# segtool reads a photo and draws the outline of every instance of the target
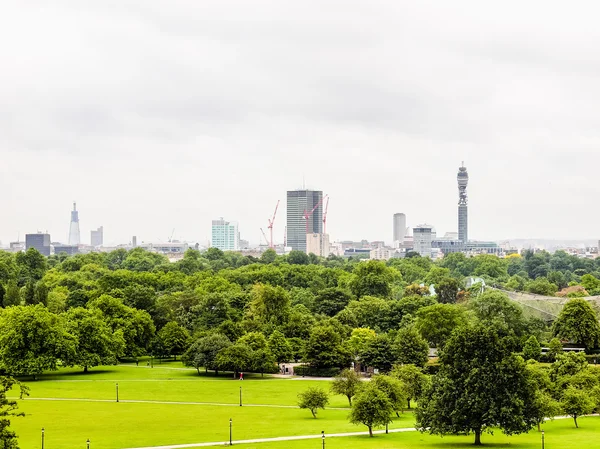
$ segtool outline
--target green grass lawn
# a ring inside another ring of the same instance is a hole
[[[296,407],[297,393],[312,385],[328,389],[331,383],[325,381],[280,379],[256,376],[247,377],[243,382],[227,376],[219,377],[200,375],[194,370],[182,369],[180,362],[147,367],[142,365],[97,368],[84,375],[81,370],[67,369],[41,376],[39,381],[25,382],[31,389],[29,399],[19,402],[20,410],[26,413],[25,417],[12,419],[12,426],[19,436],[21,448],[35,448],[40,446],[40,428],[45,427],[46,449],[83,448],[87,438],[91,440],[93,449],[116,449],[227,440],[229,435],[229,418],[233,420],[233,440],[314,434],[365,431],[364,427],[351,425],[347,422],[348,406],[345,396],[331,396],[330,408],[319,411],[318,419],[313,418],[308,410],[301,410]],[[414,432],[380,435],[373,438],[361,437],[327,438],[326,448],[449,448],[464,447],[472,444],[472,437],[434,437]],[[581,429],[574,429],[573,420],[558,420],[546,424],[548,448],[600,448],[592,436],[600,433],[600,418],[581,418]],[[495,436],[484,435],[483,441],[491,446],[508,446],[518,448],[540,447],[538,432],[507,438],[498,432]],[[320,440],[304,440],[238,446],[246,448],[321,448]],[[142,403],[115,402],[115,385],[118,381],[120,400],[140,400],[220,403],[229,405]],[[405,413],[389,428],[411,428],[414,424],[413,414]],[[91,399],[110,402],[74,401],[47,401],[39,398]],[[239,386],[243,389],[243,407],[239,407]],[[273,405],[273,407],[252,407],[251,404]]]

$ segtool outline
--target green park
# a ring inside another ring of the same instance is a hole
[[[567,255],[529,252],[513,257],[449,255],[437,263],[414,254],[387,262],[308,255],[295,251],[282,257],[268,250],[259,259],[212,249],[202,253],[190,249],[178,263],[139,249],[99,254],[43,256],[33,249],[18,254],[0,253],[0,448],[77,448],[131,449],[157,447],[175,449],[232,444],[244,448],[453,448],[484,444],[491,447],[600,447],[594,436],[600,431],[600,368],[600,329],[596,298],[600,293],[600,263]]]

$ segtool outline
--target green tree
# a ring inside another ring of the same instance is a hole
[[[271,249],[267,249],[267,250],[263,252],[260,258],[260,262],[264,264],[270,264],[274,262],[276,260],[277,256],[275,250]]]
[[[309,409],[311,412],[314,418],[317,418],[317,413],[318,409],[324,409],[329,402],[329,398],[326,391],[318,387],[309,387],[308,389],[298,394],[298,404],[299,408],[304,409]]]
[[[35,286],[34,282],[31,280],[27,282],[27,283],[23,289],[23,295],[24,301],[26,305],[32,305],[36,304],[35,299]]]
[[[41,281],[40,281],[36,284],[35,289],[34,300],[34,304],[40,304],[47,305],[48,303],[48,297],[49,291],[47,286]]]
[[[287,256],[287,261],[289,264],[296,265],[308,265],[309,263],[309,259],[308,255],[304,252],[295,250],[292,250]]]
[[[435,289],[439,304],[440,303],[449,304],[453,304],[456,302],[459,289],[459,284],[457,280],[453,278],[448,277],[444,277],[435,284]]]
[[[7,393],[12,391],[13,395],[15,387],[19,389],[19,399],[29,395],[29,389],[17,380],[10,377],[0,376],[0,447],[4,449],[19,449],[16,433],[10,429],[10,417],[26,416],[24,412],[17,412],[18,404],[16,400],[7,398]]]
[[[429,385],[429,381],[428,376],[424,373],[422,369],[414,365],[409,364],[407,365],[395,365],[390,374],[393,377],[401,381],[406,392],[408,410],[411,408],[411,400],[418,400],[426,390]]]
[[[315,298],[314,309],[315,313],[321,313],[330,316],[334,316],[346,307],[353,297],[344,290],[335,286],[334,288],[327,288],[320,291]]]
[[[407,390],[405,385],[401,381],[394,377],[385,375],[378,375],[372,378],[372,381],[376,387],[386,394],[397,417],[399,417],[399,412],[402,412],[404,407],[408,400]]]
[[[158,332],[157,336],[166,352],[166,355],[173,356],[176,360],[177,354],[182,354],[189,348],[190,336],[188,331],[175,322],[169,322]]]
[[[268,342],[265,336],[262,332],[250,332],[243,335],[239,340],[238,338],[238,343],[244,344],[248,345],[253,351],[268,349]]]
[[[550,282],[547,278],[542,276],[528,282],[525,286],[526,291],[536,294],[547,296],[554,296],[558,290],[558,288],[556,284]]]
[[[390,314],[390,304],[391,302],[381,298],[369,296],[364,296],[358,300],[351,300],[345,310],[349,311],[355,317],[358,327],[367,327],[378,330],[386,330],[387,326],[386,319]]]
[[[533,359],[534,360],[539,361],[541,354],[541,347],[536,337],[531,335],[525,343],[523,350],[523,356],[525,360]]]
[[[428,359],[429,347],[427,343],[413,325],[399,330],[394,343],[394,350],[396,357],[396,361],[401,364],[412,364],[423,367],[427,363]]]
[[[359,392],[362,385],[362,382],[358,374],[353,369],[346,369],[334,378],[331,387],[332,393],[346,396],[349,402],[349,405],[352,406],[352,398]]]
[[[393,341],[388,334],[379,334],[368,341],[364,349],[360,354],[360,359],[365,366],[374,368],[384,372],[389,372],[396,358]]]
[[[6,293],[3,300],[3,306],[6,307],[13,306],[17,306],[21,304],[21,295],[20,290],[17,284],[16,280],[10,280],[7,286]]]
[[[248,316],[252,319],[264,324],[270,323],[276,325],[284,324],[290,312],[290,297],[288,292],[281,287],[274,287],[270,285],[264,285],[258,284],[253,287],[252,292],[252,297],[248,311]]]
[[[596,313],[589,303],[583,299],[576,298],[568,301],[563,308],[553,326],[553,331],[554,335],[561,339],[571,340],[578,345],[584,346],[587,348],[595,348],[600,346],[600,325]]]
[[[270,336],[268,342],[268,347],[270,351],[273,355],[278,363],[286,363],[291,361],[293,356],[292,352],[292,348],[290,344],[286,338],[285,338],[284,334],[276,330]]]
[[[440,357],[440,371],[433,377],[431,386],[419,401],[417,409],[417,429],[439,435],[475,433],[475,445],[481,445],[481,433],[498,427],[507,435],[526,432],[536,424],[536,418],[530,405],[535,399],[535,386],[522,358],[515,356],[499,336],[497,330],[487,325],[458,328],[447,343]]]
[[[572,387],[568,387],[562,397],[561,405],[565,413],[569,416],[573,417],[574,421],[575,427],[578,428],[577,418],[582,415],[588,414],[592,412],[595,405],[589,392],[576,389]]]
[[[386,394],[373,384],[369,384],[356,396],[349,417],[349,421],[354,424],[362,424],[368,427],[370,437],[373,437],[373,427],[388,425],[392,420],[392,415],[394,411],[393,407]]]
[[[342,345],[341,337],[331,325],[325,326],[315,326],[312,330],[305,348],[305,361],[315,368],[332,368],[334,367],[345,368],[350,364],[351,355]]]
[[[42,305],[34,306],[16,306],[4,309],[0,315],[0,367],[7,373],[14,376],[31,375],[35,377],[45,371],[57,369],[59,360],[71,360],[75,354],[76,338],[67,332],[63,318],[50,312]]]
[[[553,418],[561,413],[561,404],[553,398],[548,392],[537,390],[535,393],[535,397],[532,406],[534,415],[538,430],[541,431],[541,424],[543,424],[545,420]]]
[[[79,366],[84,368],[84,372],[88,372],[88,368],[103,365],[116,365],[118,357],[122,356],[125,346],[125,342],[120,331],[113,333],[111,328],[105,321],[100,311],[92,309],[76,308],[72,308],[65,314],[66,330],[76,338],[76,345],[72,358],[63,360],[63,363],[68,366]]]
[[[248,345],[241,343],[237,343],[227,347],[219,351],[216,357],[215,364],[217,369],[225,371],[232,371],[235,379],[240,372],[251,370],[253,361],[252,349]]]
[[[48,267],[47,264],[47,258],[34,248],[30,248],[23,252],[18,252],[15,258],[19,279],[19,284],[22,285],[30,281],[39,281],[44,275]]]
[[[361,361],[361,354],[365,351],[369,341],[376,337],[376,333],[372,329],[366,328],[357,328],[353,329],[350,337],[347,341],[347,346],[351,354],[355,361]]]
[[[354,273],[349,285],[352,292],[357,298],[361,298],[362,296],[389,297],[391,293],[391,285],[394,280],[395,275],[393,270],[387,267],[383,262],[375,260],[368,261],[359,263],[354,270]]]
[[[550,361],[555,361],[558,355],[562,353],[563,353],[563,347],[561,342],[558,338],[554,338],[549,342],[548,349],[548,356]]]
[[[442,348],[445,343],[449,338],[454,329],[465,322],[466,318],[464,309],[460,306],[449,304],[435,304],[418,310],[416,316],[416,329],[420,332],[424,339],[437,348]]]
[[[516,336],[522,336],[525,330],[526,324],[521,307],[509,299],[505,294],[498,291],[486,291],[474,300],[470,301],[469,306],[474,312],[477,318],[482,322],[486,324],[503,330],[503,332],[508,332],[512,331]]]
[[[209,370],[215,370],[218,375],[218,367],[216,363],[217,354],[222,350],[232,345],[230,340],[225,335],[218,333],[213,333],[206,336],[196,339],[182,357],[183,364],[187,366],[192,366],[197,369],[199,375],[200,373],[200,368],[204,367],[206,372]]]

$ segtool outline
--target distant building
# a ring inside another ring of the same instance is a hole
[[[380,247],[370,251],[370,259],[375,260],[388,260],[394,257],[396,252],[394,249],[385,247]]]
[[[151,252],[169,255],[176,254],[182,254],[186,252],[189,247],[188,243],[183,242],[169,242],[147,243],[143,242],[139,247]]]
[[[73,206],[73,211],[71,211],[71,218],[69,234],[69,245],[78,245],[81,243],[80,234],[79,221],[78,212],[76,208],[76,204],[74,201]]]
[[[74,245],[68,245],[57,243],[53,243],[52,245],[54,249],[54,254],[66,253],[68,255],[73,255],[79,253],[79,249],[78,246]]]
[[[320,257],[328,257],[330,253],[329,235],[327,234],[311,233],[313,234],[307,234],[307,248],[306,253],[308,254],[312,253]]]
[[[96,229],[98,230],[92,230],[91,233],[91,238],[90,243],[91,241],[91,246],[95,247],[104,245],[103,244],[103,225]]]
[[[37,233],[35,234],[26,234],[25,239],[25,245],[26,249],[34,248],[42,254],[46,256],[50,256],[51,250],[51,239],[49,234],[45,233]]]
[[[24,242],[19,241],[15,242],[10,242],[9,246],[10,250],[10,252],[20,252],[25,250],[26,248],[26,243]]]
[[[413,228],[413,250],[419,254],[424,257],[432,257],[432,245],[434,230],[432,226],[426,224],[422,224],[417,226]]]
[[[323,192],[311,190],[295,190],[287,192],[287,245],[294,250],[305,252],[307,251],[307,234],[323,234]],[[312,213],[307,221],[304,214],[309,214]]]
[[[223,251],[236,251],[240,250],[239,239],[238,223],[225,221],[222,217],[220,219],[212,221],[212,237],[211,246],[219,249]]]
[[[406,235],[406,215],[403,213],[396,213],[393,217],[393,242],[403,242],[404,238]]]
[[[137,246],[137,236],[133,236],[132,239],[132,243],[131,241],[132,245],[132,248],[136,248]]]
[[[458,212],[458,239],[466,245],[468,242],[468,207],[467,188],[469,177],[466,168],[463,163],[457,175],[457,180],[459,193]]]

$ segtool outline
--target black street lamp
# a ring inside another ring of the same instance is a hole
[[[43,427],[41,430],[41,449],[44,449],[44,442],[45,434],[45,430]]]
[[[232,420],[230,417],[229,424],[230,424],[229,429],[230,430],[229,435],[229,444],[231,447],[232,443]]]
[[[541,437],[542,443],[542,449],[544,449],[545,445],[544,437],[545,437],[544,431],[542,429],[542,439]]]
[[[322,449],[325,449],[325,434],[323,430],[322,433]]]
[[[116,383],[116,402],[119,402],[119,390],[118,383]]]
[[[87,449],[90,449],[90,441],[88,437],[87,442]]]
[[[239,401],[240,408],[242,405],[242,388],[240,385]]]

